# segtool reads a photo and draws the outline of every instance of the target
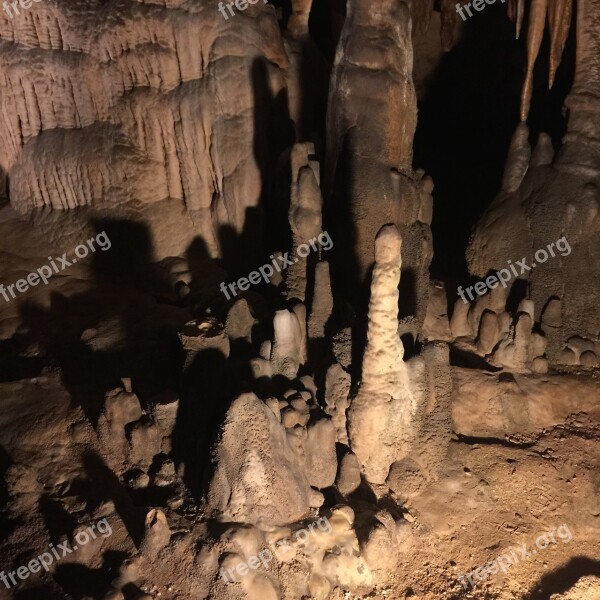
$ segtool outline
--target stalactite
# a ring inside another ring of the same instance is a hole
[[[553,14],[551,32],[550,64],[549,73],[549,87],[552,87],[556,71],[560,63],[570,26],[573,4],[573,0],[554,0],[552,7],[548,14]]]
[[[533,81],[533,70],[539,51],[543,35],[548,4],[548,0],[532,0],[530,9],[529,26],[527,41],[527,71],[521,94],[521,105],[520,112],[521,120],[526,121],[528,115],[531,98]]]
[[[523,21],[524,13],[524,4],[525,0],[517,0],[516,17],[515,27],[516,39],[519,39]]]

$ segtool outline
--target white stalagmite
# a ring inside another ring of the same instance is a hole
[[[296,313],[285,310],[276,311],[273,321],[274,338],[270,358],[271,365],[273,374],[283,375],[291,379],[295,378],[301,363],[303,336],[302,328]]]
[[[386,225],[379,232],[375,241],[375,263],[372,277],[368,321],[367,344],[363,360],[362,379],[357,396],[353,399],[348,414],[350,446],[357,456],[367,480],[375,485],[384,483],[391,464],[408,453],[412,427],[411,422],[414,401],[407,368],[403,360],[404,350],[398,334],[398,306],[401,259],[400,254],[402,239],[395,225]]]

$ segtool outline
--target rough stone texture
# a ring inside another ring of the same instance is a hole
[[[209,350],[220,351],[225,358],[229,356],[230,348],[230,344],[224,326],[217,319],[211,318],[196,320],[188,322],[178,335],[182,346],[186,356],[185,360],[187,365],[191,364],[199,353]]]
[[[332,420],[328,419],[321,419],[307,427],[306,456],[306,470],[308,479],[311,486],[321,489],[329,487],[334,483],[338,466],[335,448],[336,434]]]
[[[306,245],[321,233],[322,219],[322,199],[320,189],[320,170],[319,163],[313,159],[314,146],[310,144],[296,144],[293,148],[291,154],[291,167],[292,175],[289,219],[293,235],[293,244],[291,254],[294,263],[289,267],[286,278],[287,295],[291,299],[297,299],[304,303],[306,291],[308,265],[315,262],[314,254],[306,254],[305,248],[298,254],[298,246]],[[315,249],[308,246],[308,252],[314,253]]]
[[[520,371],[527,370],[530,362],[534,358],[531,354],[531,342],[532,328],[533,324],[530,315],[526,313],[521,313],[516,317],[516,321],[513,325],[509,334],[499,345],[493,356],[494,361],[511,369]]]
[[[128,457],[130,463],[134,464],[146,469],[150,466],[155,455],[160,452],[162,444],[162,439],[159,429],[154,423],[149,420],[144,419],[133,424],[129,432],[129,441],[130,447]]]
[[[285,430],[268,407],[253,394],[245,394],[236,399],[228,411],[215,455],[217,465],[208,496],[211,508],[218,511],[222,519],[255,524],[260,523],[282,525],[302,518],[310,509],[311,489],[305,473],[302,457],[290,445]]]
[[[598,340],[595,265],[598,140],[598,0],[579,0],[577,78],[571,95],[569,132],[556,159],[548,136],[542,133],[532,154],[524,124],[515,133],[500,198],[478,258],[496,270],[536,250],[541,234],[575,236],[572,255],[551,258],[532,273],[533,293],[517,306],[502,287],[455,308],[449,334],[443,289],[428,280],[433,181],[412,166],[411,148],[416,115],[411,79],[412,45],[408,5],[398,0],[351,0],[346,20],[342,0],[291,2],[277,13],[263,2],[223,19],[212,0],[128,3],[42,0],[12,21],[0,15],[1,113],[0,183],[9,185],[10,203],[0,206],[1,284],[11,283],[113,222],[124,228],[125,245],[111,235],[113,245],[11,303],[0,302],[0,568],[7,573],[105,517],[112,532],[0,596],[49,600],[82,596],[108,599],[259,600],[370,598],[528,598],[536,595],[591,598],[597,583],[590,575],[567,588],[573,575],[594,567],[600,530]],[[326,167],[323,222],[336,228],[334,259],[326,264],[317,251],[281,277],[227,304],[218,288],[322,230],[318,162]],[[456,578],[559,523],[568,524],[576,535],[466,593]],[[291,541],[268,565],[256,565],[235,585],[224,583],[220,569],[242,566],[268,547],[304,531],[308,539]],[[324,140],[322,86],[329,73],[328,50],[340,40],[330,85],[329,139]],[[455,6],[444,0],[430,24],[448,47]],[[143,261],[118,274],[100,269],[106,258],[125,265],[141,244]],[[410,9],[419,31],[432,8],[431,0],[415,0]],[[356,301],[375,261],[370,313]],[[557,264],[562,270],[555,281],[536,274]],[[414,337],[406,363],[399,335]],[[363,324],[369,328],[361,380]],[[345,419],[350,396],[358,393],[349,415],[350,440]],[[313,521],[328,516],[330,528],[316,529]],[[581,300],[569,295],[578,276]],[[374,249],[375,233],[389,223]],[[121,378],[124,389],[107,394]],[[508,1],[513,14],[524,3]],[[286,7],[293,9],[285,32]]]
[[[144,537],[140,547],[141,554],[151,559],[155,558],[162,549],[167,546],[170,540],[171,534],[165,514],[161,510],[153,509],[146,515],[145,525],[146,529]]]
[[[455,338],[472,335],[472,331],[468,319],[470,304],[459,299],[455,302],[450,324],[452,334]]]
[[[281,310],[276,313],[273,320],[274,338],[270,355],[270,361],[273,374],[279,374],[291,379],[295,378],[302,360],[304,354],[303,349],[303,341],[305,337],[305,331],[302,327],[295,312],[291,312],[287,310]]]
[[[100,441],[114,458],[121,461],[125,458],[127,449],[126,426],[139,420],[143,414],[138,397],[132,393],[118,388],[106,394],[104,409],[98,420],[97,428]]]
[[[153,419],[157,426],[162,440],[162,450],[167,453],[171,451],[172,447],[171,440],[171,436],[176,423],[177,415],[179,408],[179,396],[173,392],[166,392],[153,398],[152,409]]]
[[[428,267],[432,256],[431,234],[423,206],[427,201],[420,182],[412,170],[412,146],[416,120],[416,99],[412,79],[412,49],[409,5],[401,0],[352,0],[348,3],[347,16],[338,46],[331,78],[327,120],[327,175],[326,194],[330,198],[334,239],[336,239],[336,266],[344,276],[343,286],[348,296],[356,298],[358,293],[368,287],[368,274],[373,262],[373,240],[383,225],[394,222],[400,232],[404,243],[404,269],[413,276],[405,280],[407,287],[402,294],[415,299],[411,312],[415,320],[404,323],[404,329],[416,338],[425,317],[429,287]]]
[[[316,340],[325,338],[325,328],[331,315],[333,307],[333,300],[330,276],[329,263],[325,261],[319,261],[315,267],[315,272],[314,291],[308,323],[308,335],[311,340]]]
[[[600,7],[597,0],[584,0],[577,5],[577,59],[574,84],[566,101],[569,111],[567,131],[561,148],[552,164],[541,164],[537,157],[530,162],[527,126],[523,122],[517,127],[507,162],[504,187],[480,220],[467,255],[471,272],[481,278],[490,270],[506,267],[507,260],[515,261],[525,257],[529,266],[535,263],[535,267],[519,276],[530,281],[530,295],[536,307],[536,321],[549,302],[560,299],[560,304],[552,308],[552,326],[547,329],[549,360],[556,361],[565,341],[573,335],[594,336],[600,329],[600,322],[595,299],[600,291],[600,278],[597,267],[600,257],[600,222],[597,180],[600,170],[600,163],[598,159],[600,99],[598,95],[598,59],[600,47],[596,16]],[[562,252],[553,247],[547,260],[536,259],[535,252],[563,238]]]
[[[426,314],[423,326],[423,338],[430,340],[444,340],[448,341],[452,339],[453,335],[450,328],[448,313],[448,302],[444,286],[442,282],[432,282],[430,286],[429,300]]]
[[[500,329],[497,314],[491,311],[488,311],[483,314],[480,323],[478,345],[479,349],[483,355],[487,355],[492,351],[498,339]]]
[[[285,86],[285,69],[289,66],[272,6],[260,2],[226,21],[216,9],[215,2],[204,0],[193,5],[183,0],[167,6],[154,4],[112,5],[105,11],[89,10],[83,1],[62,5],[42,2],[11,21],[3,11],[0,21],[0,38],[12,44],[12,53],[1,53],[3,100],[0,136],[6,142],[0,154],[0,169],[9,174],[11,203],[19,210],[30,211],[33,207],[50,206],[56,209],[132,201],[150,203],[169,198],[171,206],[184,206],[196,212],[196,222],[212,256],[221,252],[216,230],[224,224],[241,233],[249,210],[257,209],[260,197],[260,164],[253,152],[255,112],[264,110],[265,90],[276,96]],[[220,99],[236,97],[236,101],[224,105]]]
[[[598,416],[600,391],[594,380],[564,376],[538,379],[533,376],[517,376],[516,380],[503,380],[496,375],[474,372],[464,369],[453,369],[455,384],[461,391],[460,397],[456,397],[452,406],[452,415],[455,432],[470,437],[475,436],[483,438],[512,439],[516,442],[526,442],[535,439],[542,431],[559,426],[585,431]],[[577,416],[581,411],[582,417]]]
[[[339,470],[336,480],[336,486],[342,495],[347,495],[355,491],[359,486],[361,482],[361,476],[360,465],[355,454],[349,451],[340,461]]]
[[[373,483],[383,483],[393,462],[408,452],[413,433],[411,419],[414,409],[414,399],[411,391],[408,370],[403,360],[404,349],[398,334],[398,285],[400,281],[401,260],[400,255],[402,240],[395,226],[390,225],[380,229],[375,242],[375,264],[372,278],[368,322],[368,339],[363,360],[361,383],[358,394],[352,401],[348,413],[348,428],[350,445],[360,461],[366,478]]]
[[[343,443],[348,444],[348,439],[346,425],[346,412],[350,404],[349,397],[351,377],[338,363],[333,363],[326,372],[325,393],[326,411],[332,418],[336,431],[337,441]]]
[[[252,315],[247,302],[244,298],[240,298],[233,304],[228,313],[225,326],[225,330],[230,340],[242,340],[251,341],[252,328],[256,321]]]

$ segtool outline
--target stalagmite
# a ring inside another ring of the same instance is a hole
[[[325,393],[326,411],[332,418],[337,434],[337,441],[341,443],[348,444],[346,425],[346,414],[349,404],[349,395],[351,380],[350,375],[344,370],[340,364],[334,363],[327,371],[325,385]]]
[[[316,264],[315,271],[314,290],[309,319],[308,324],[308,336],[310,340],[324,339],[326,332],[325,328],[332,312],[333,306],[333,300],[330,277],[329,262],[321,261]]]
[[[361,480],[360,464],[355,454],[351,452],[347,452],[340,462],[339,469],[336,480],[336,486],[342,495],[348,495],[355,491],[360,486]]]
[[[455,338],[472,335],[472,331],[468,319],[469,310],[471,305],[458,298],[455,302],[450,324],[452,334]]]
[[[533,321],[530,315],[526,312],[520,312],[516,318],[516,322],[511,329],[510,335],[498,347],[493,355],[493,361],[498,363],[518,372],[528,372],[531,361],[534,357],[531,356],[531,342]]]
[[[168,545],[171,537],[171,532],[165,515],[160,509],[151,509],[146,516],[145,525],[146,531],[140,547],[141,554],[150,559],[154,559],[162,549]]]
[[[308,263],[316,261],[314,254],[319,246],[314,241],[321,232],[322,220],[321,222],[322,200],[320,189],[320,180],[319,163],[311,158],[314,154],[314,146],[310,144],[296,144],[292,150],[291,157],[292,180],[289,219],[293,235],[293,246],[290,254],[293,259],[293,264],[289,267],[286,278],[287,298],[305,301]],[[313,253],[313,258],[310,262],[308,257]],[[312,239],[313,247],[309,245]],[[301,253],[298,247],[302,247]]]
[[[479,349],[483,355],[487,355],[492,351],[498,340],[500,329],[497,314],[488,310],[483,313],[480,323],[478,345]]]
[[[408,444],[411,438],[412,395],[406,366],[403,360],[404,350],[398,334],[398,287],[400,280],[401,259],[400,254],[402,240],[395,226],[387,225],[380,230],[375,241],[375,264],[372,277],[368,319],[367,345],[364,353],[361,382],[358,394],[352,401],[348,413],[348,428],[351,447],[360,461],[367,480],[373,483],[384,483],[390,465],[408,451]],[[380,440],[389,440],[384,446]]]
[[[598,196],[595,182],[600,172],[600,162],[598,158],[600,101],[598,96],[600,48],[596,16],[600,8],[598,0],[580,0],[577,5],[575,75],[572,88],[565,102],[568,109],[567,129],[558,152],[550,165],[552,153],[550,141],[540,136],[525,179],[527,146],[525,125],[521,124],[513,139],[503,182],[503,190],[481,217],[467,253],[471,273],[481,276],[503,267],[509,257],[514,261],[523,257],[532,268],[524,271],[519,277],[527,281],[528,293],[536,307],[535,321],[541,318],[541,325],[548,339],[546,357],[550,364],[554,361],[566,362],[560,357],[566,341],[573,336],[591,337],[599,330],[600,321],[593,299],[600,288],[597,265],[600,250],[595,232],[598,226]],[[535,15],[528,45],[530,58],[535,53],[543,24],[540,19],[542,1],[531,6]],[[551,6],[554,31],[569,9],[562,1]]]
[[[551,138],[547,133],[542,132],[539,136],[534,150],[531,156],[530,167],[531,168],[548,165],[552,163],[554,156],[554,151]]]
[[[600,533],[600,410],[600,0],[533,0],[471,1],[472,12],[450,0],[181,0],[99,1],[21,0],[18,14],[0,14],[0,580],[25,568],[28,580],[0,592],[2,599],[101,598],[105,600],[258,600],[528,597],[569,579],[597,550]],[[540,555],[467,590],[464,582],[520,544],[533,546],[557,533]],[[545,19],[549,24],[551,95],[532,96]],[[516,113],[523,43],[497,51],[504,35],[502,6],[528,47],[520,114]],[[74,549],[46,570],[26,568],[68,542]],[[598,586],[588,577],[558,594],[586,598]],[[559,106],[572,75],[576,77],[563,114]],[[444,57],[456,33],[461,45]],[[95,538],[80,542],[95,524]]]
[[[271,350],[270,357],[271,368],[273,373],[283,375],[290,379],[295,378],[299,368],[303,354],[303,345],[304,335],[297,315],[293,312],[286,310],[276,311],[273,321],[274,338]]]

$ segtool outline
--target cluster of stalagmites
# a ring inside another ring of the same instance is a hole
[[[351,393],[352,329],[334,316],[330,266],[322,249],[317,250],[269,283],[286,301],[266,317],[271,323],[265,326],[264,305],[259,319],[255,292],[229,300],[223,319],[211,313],[188,322],[178,334],[185,355],[183,372],[193,371],[201,355],[220,355],[225,361],[236,360],[235,348],[253,349],[247,360],[252,380],[229,402],[212,449],[213,467],[203,506],[208,522],[221,525],[196,557],[198,566],[211,577],[210,597],[223,598],[232,584],[241,595],[250,599],[279,598],[282,584],[295,597],[308,596],[325,600],[336,587],[364,593],[388,579],[412,527],[397,513],[378,508],[375,504],[355,515],[348,502],[366,484],[400,502],[437,477],[450,432],[450,388],[447,343],[433,341],[425,346],[422,353],[405,362],[398,327],[398,287],[401,269],[401,236],[395,224],[382,227],[372,248],[375,265],[371,285],[368,341],[358,393]],[[100,438],[117,440],[107,452],[134,491],[161,487],[177,489],[178,475],[170,459],[159,458],[170,451],[174,412],[169,401],[152,403],[146,413],[127,387],[109,394],[98,427]],[[312,144],[296,144],[291,151],[291,186],[289,220],[293,235],[290,253],[322,232],[320,178]],[[169,545],[169,526],[161,510],[149,511],[140,552],[151,561]],[[285,552],[268,566],[231,579],[239,566],[286,537],[290,543]],[[189,295],[189,272],[184,260],[167,265],[174,285],[183,297]],[[310,535],[308,542],[295,540],[294,534],[319,518],[326,518],[331,528]],[[167,507],[177,509],[176,497],[167,496]],[[429,446],[426,453],[416,451],[422,444]],[[294,577],[290,577],[288,564],[294,564]]]
[[[172,461],[165,459],[157,472],[148,474],[150,468],[158,456],[167,456],[171,451],[171,438],[177,415],[179,400],[175,394],[166,392],[155,398],[148,411],[144,411],[137,396],[131,390],[131,380],[123,379],[123,387],[111,391],[106,394],[103,411],[98,420],[97,431],[107,462],[120,473],[127,468],[127,478],[132,489],[142,489],[152,485],[159,487],[173,486],[174,492],[168,503],[175,509],[183,503],[179,482],[174,470]]]
[[[507,311],[508,288],[497,286],[486,294],[478,297],[474,302],[466,302],[460,299],[456,300],[449,324],[442,314],[438,318],[441,323],[426,322],[424,330],[430,339],[451,339],[454,346],[464,351],[485,357],[491,365],[518,372],[546,373],[550,365],[558,367],[575,366],[586,368],[598,367],[599,346],[597,342],[574,335],[566,341],[555,359],[551,360],[547,355],[548,342],[561,325],[561,301],[553,297],[546,305],[538,323],[535,318],[534,303],[529,299],[522,300],[513,314]],[[439,296],[445,300],[444,293]]]
[[[532,151],[527,125],[520,124],[513,135],[505,168],[501,191],[479,221],[467,252],[467,260],[472,273],[483,278],[494,270],[523,259],[527,266],[511,284],[527,289],[528,299],[519,306],[514,323],[504,312],[507,293],[500,287],[475,301],[476,308],[457,305],[458,317],[455,335],[481,335],[476,322],[480,317],[486,319],[480,351],[489,354],[497,343],[508,335],[515,339],[499,343],[504,347],[495,349],[496,358],[502,364],[524,367],[534,366],[533,370],[545,369],[543,358],[551,365],[564,366],[597,367],[600,354],[600,322],[595,299],[600,289],[597,267],[600,250],[598,232],[600,225],[597,179],[600,169],[593,139],[578,134],[583,116],[575,112],[569,115],[569,133],[555,158],[551,138],[542,132]],[[466,311],[471,314],[468,325],[463,324]],[[513,357],[511,346],[521,347]]]
[[[173,392],[165,391],[151,401],[148,411],[143,410],[137,395],[132,392],[130,379],[123,379],[123,387],[107,392],[103,411],[98,420],[97,432],[105,460],[117,473],[121,473],[132,496],[144,495],[149,503],[153,500],[173,510],[181,507],[184,502],[184,485],[180,473],[176,472],[175,464],[168,456],[172,449],[172,435],[179,405],[179,398]],[[124,563],[118,578],[114,580],[104,600],[121,600],[125,597],[121,590],[129,584],[144,580],[139,563],[140,559],[152,561],[171,541],[171,532],[164,512],[158,508],[150,508],[146,514],[143,537],[138,544],[139,557]],[[149,594],[140,598],[152,598]]]
[[[295,541],[281,563],[293,561],[301,575],[293,583],[299,597],[307,593],[324,600],[337,585],[347,590],[367,590],[388,577],[411,526],[398,515],[376,508],[356,516],[345,502],[365,481],[400,501],[420,491],[427,481],[436,479],[450,433],[450,387],[447,343],[430,342],[421,354],[404,363],[402,343],[398,335],[398,296],[401,238],[395,225],[384,227],[377,237],[369,319],[369,337],[358,396],[351,398],[350,355],[351,331],[342,327],[330,342],[330,364],[325,369],[322,395],[313,377],[305,372],[309,357],[315,347],[318,359],[324,347],[312,345],[311,331],[322,337],[324,324],[331,320],[331,288],[327,263],[319,261],[312,267],[306,263],[289,275],[293,291],[286,289],[291,306],[273,313],[272,339],[256,344],[257,354],[250,362],[257,387],[274,393],[242,393],[232,402],[222,423],[213,455],[215,465],[207,496],[208,515],[222,523],[236,523],[214,543],[220,557],[211,567],[226,573],[283,538],[288,538],[313,518],[326,515],[333,531],[320,534],[305,545]],[[212,317],[194,320],[185,327],[180,336],[188,359],[200,350],[214,349],[229,358],[231,345],[241,339],[252,344],[257,321],[246,298],[233,300],[224,323]],[[277,598],[282,566],[276,564],[239,579],[246,598]],[[304,237],[295,237],[294,244],[318,231],[314,224],[319,223],[312,210],[294,210],[300,204],[293,200],[290,214],[295,232],[306,230]],[[309,309],[297,301],[311,280],[313,287]],[[232,585],[221,576],[215,579],[214,597],[218,597],[222,586]],[[332,508],[324,508],[326,490],[340,502]],[[416,451],[427,443],[428,452]],[[317,276],[308,277],[311,267]]]

